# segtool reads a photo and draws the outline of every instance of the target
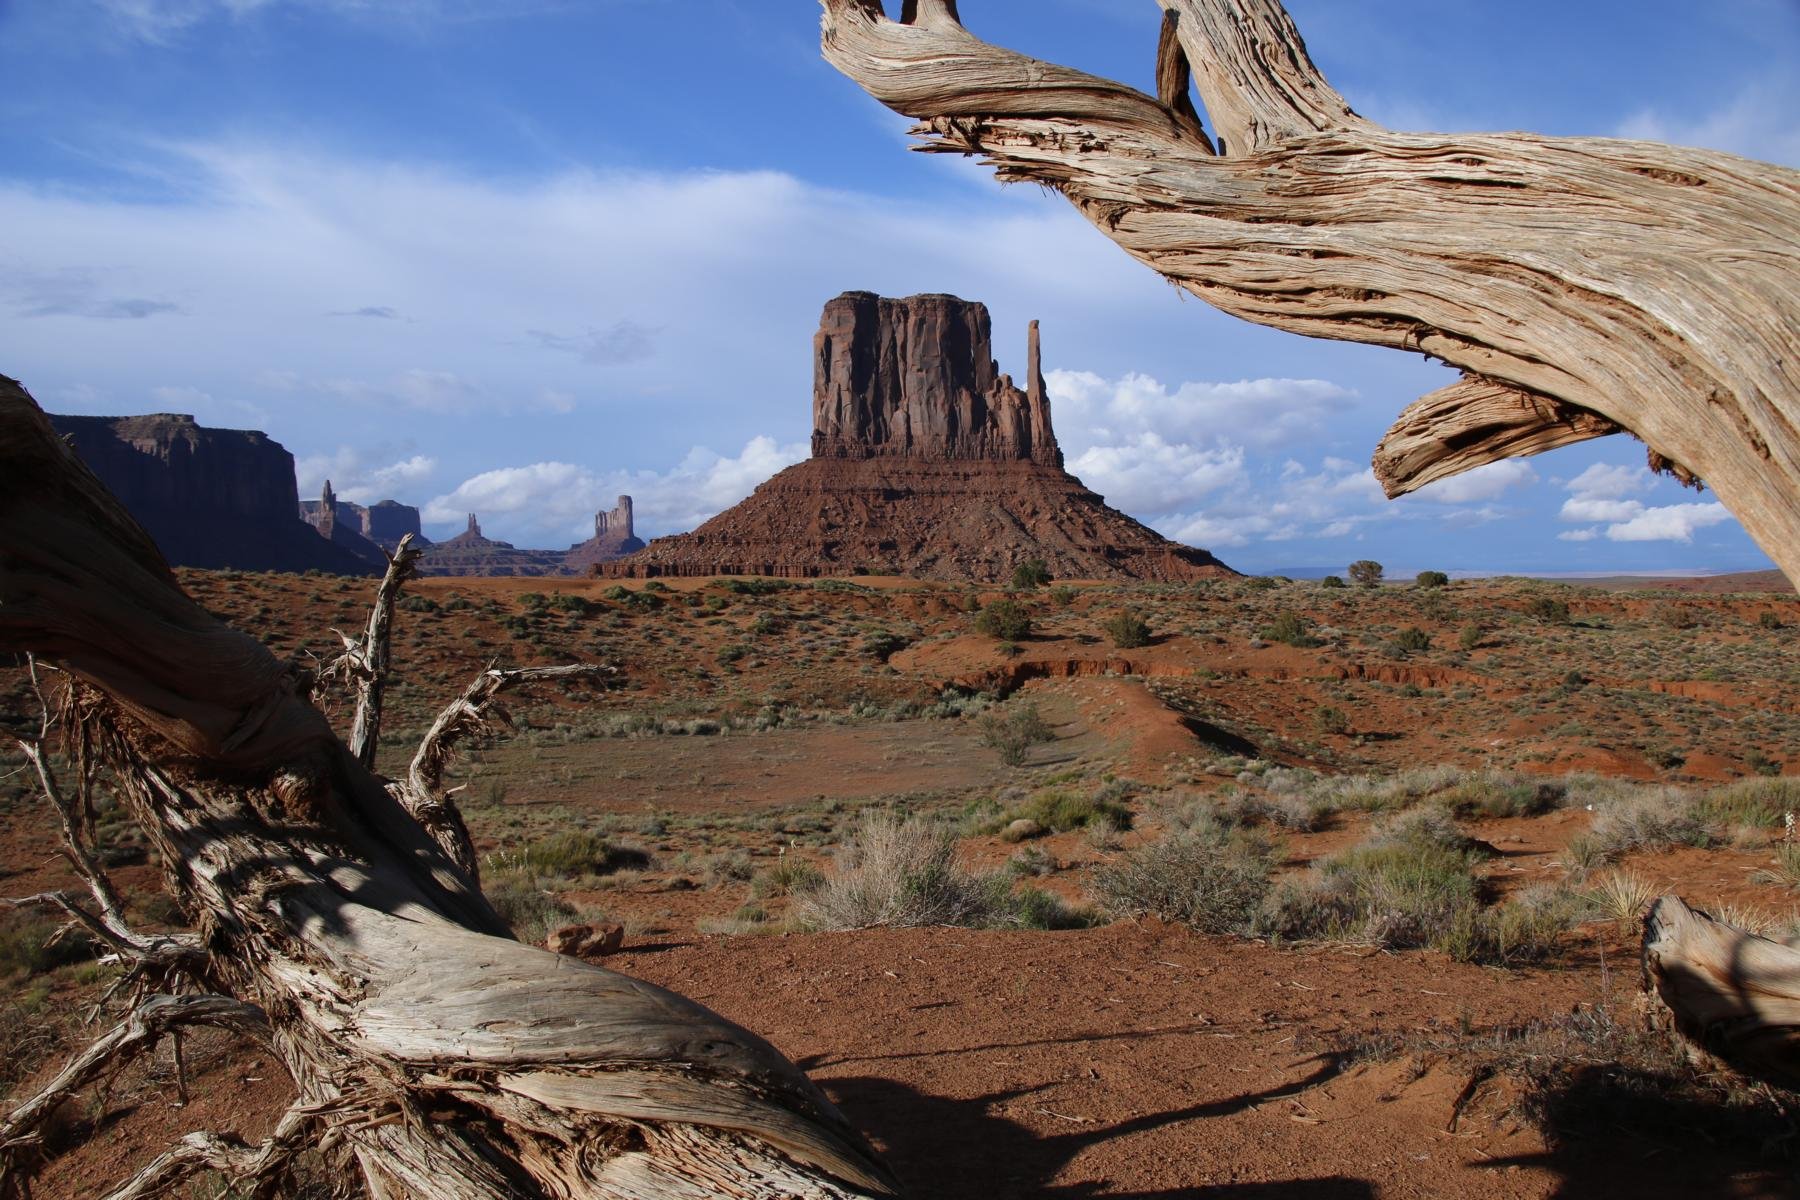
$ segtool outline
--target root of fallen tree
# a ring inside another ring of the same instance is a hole
[[[153,543],[60,440],[22,387],[0,377],[0,653],[30,654],[65,673],[56,729],[82,775],[76,796],[65,793],[43,757],[51,719],[27,747],[91,897],[44,896],[126,963],[133,1010],[0,1127],[0,1194],[26,1195],[44,1116],[64,1097],[195,1022],[260,1036],[291,1076],[297,1100],[267,1143],[251,1147],[206,1132],[191,1134],[113,1194],[121,1198],[169,1194],[197,1171],[213,1169],[275,1195],[297,1149],[328,1147],[349,1162],[373,1200],[631,1197],[844,1198],[894,1195],[894,1182],[866,1144],[804,1075],[762,1040],[669,991],[517,941],[479,890],[473,845],[442,776],[455,742],[504,717],[494,698],[513,685],[604,670],[594,666],[483,672],[436,720],[401,781],[372,775],[393,604],[411,567],[410,546],[395,555],[366,630],[326,673],[351,683],[358,701],[347,746],[306,698],[313,680],[199,608],[180,589]],[[167,886],[198,926],[197,938],[144,938],[127,929],[118,897],[85,847],[90,769],[101,764],[157,852]]]
[[[877,0],[824,0],[824,56],[877,100],[919,121],[920,149],[982,156],[1002,181],[1033,181],[1058,191],[1120,248],[1183,289],[1233,315],[1283,330],[1421,352],[1462,370],[1463,378],[1409,406],[1375,451],[1375,471],[1390,496],[1485,464],[1627,429],[1648,444],[1651,466],[1712,489],[1792,581],[1800,577],[1800,172],[1719,152],[1616,139],[1394,132],[1357,115],[1316,68],[1278,0],[1164,0],[1155,95],[997,47],[964,30],[954,0],[907,0],[896,22]],[[1191,82],[1217,137],[1206,133]]]

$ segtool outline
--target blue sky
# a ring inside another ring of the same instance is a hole
[[[1367,469],[1370,451],[1402,406],[1450,377],[1412,355],[1284,335],[1235,321],[1177,294],[1038,188],[999,188],[972,162],[905,153],[904,121],[876,105],[819,59],[812,0],[0,0],[0,372],[20,378],[52,412],[191,411],[205,424],[265,429],[296,454],[304,494],[328,475],[347,497],[416,502],[440,536],[475,509],[489,534],[527,545],[568,545],[618,491],[633,493],[644,533],[687,529],[801,454],[810,430],[810,339],[823,301],[842,290],[949,291],[990,304],[1001,368],[1022,373],[1027,319],[1041,318],[1057,427],[1072,469],[1123,509],[1246,570],[1335,566],[1370,556],[1399,569],[1548,571],[1759,568],[1768,561],[1714,501],[1648,475],[1636,442],[1611,438],[1449,481],[1398,503],[1382,500]],[[1639,136],[1706,145],[1800,167],[1800,5],[1791,0],[1488,3],[1468,0],[1289,0],[1316,59],[1360,111],[1393,127]],[[1148,87],[1159,16],[1152,0],[963,0],[964,20],[982,37]]]

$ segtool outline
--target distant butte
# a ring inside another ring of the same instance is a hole
[[[1037,558],[1058,578],[1180,580],[1235,574],[1209,553],[1171,541],[1107,504],[1063,468],[1043,381],[1037,323],[1030,324],[1026,389],[1020,390],[992,359],[990,317],[985,305],[935,293],[894,300],[855,290],[827,302],[814,342],[813,457],[766,480],[748,499],[687,533],[653,540],[645,550],[595,569],[614,578],[746,574],[798,577],[861,574],[986,581],[1004,580],[1019,565]]]

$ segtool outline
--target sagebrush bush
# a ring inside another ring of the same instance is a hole
[[[1301,647],[1317,646],[1319,642],[1309,634],[1309,625],[1305,618],[1291,611],[1283,610],[1270,623],[1261,629],[1260,636],[1266,640]]]
[[[581,919],[580,911],[547,888],[545,880],[531,871],[517,868],[484,872],[483,893],[499,915],[513,930],[519,940],[528,944],[540,944],[551,931]]]
[[[1040,559],[1034,559],[1017,565],[1012,572],[1010,582],[1012,588],[1018,590],[1032,590],[1045,585],[1051,581],[1051,575],[1044,561]]]
[[[1035,704],[1030,702],[1011,706],[1002,713],[986,713],[978,721],[982,743],[999,752],[1002,762],[1009,766],[1021,766],[1031,746],[1056,740],[1054,731],[1041,715]]]
[[[953,828],[917,817],[903,819],[891,813],[869,812],[836,854],[835,869],[821,885],[797,899],[792,917],[799,927],[816,930],[845,930],[880,926],[903,927],[942,925],[981,928],[1059,928],[1085,923],[1085,918],[1048,894],[1029,890],[1014,894],[1010,878],[1004,873],[973,873],[955,863],[956,838]]]
[[[1269,891],[1276,858],[1268,842],[1243,829],[1203,820],[1132,850],[1094,871],[1093,886],[1109,911],[1122,916],[1152,915],[1211,933],[1246,932]]]
[[[1103,624],[1102,629],[1116,648],[1125,649],[1139,648],[1150,644],[1152,637],[1150,626],[1141,614],[1134,610],[1123,610],[1108,618]]]
[[[1786,813],[1800,813],[1800,779],[1782,778],[1757,778],[1740,780],[1711,790],[1695,805],[1695,814],[1700,820],[1719,827],[1746,826],[1766,829],[1782,827]]]
[[[1598,806],[1586,838],[1603,858],[1609,859],[1631,851],[1654,850],[1677,845],[1706,846],[1713,840],[1706,821],[1698,815],[1693,798],[1678,788],[1657,787],[1641,789]]]
[[[823,883],[824,876],[818,867],[804,859],[784,854],[776,863],[756,874],[751,880],[752,895],[760,899],[803,894],[812,891]]]
[[[1018,641],[1030,636],[1033,626],[1030,614],[1024,605],[1009,599],[1000,599],[980,609],[975,618],[974,625],[976,631],[986,636],[1008,641]]]

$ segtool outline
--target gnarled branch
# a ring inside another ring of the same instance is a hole
[[[1003,180],[1031,180],[1057,189],[1117,245],[1176,284],[1233,315],[1285,330],[1423,352],[1524,397],[1542,398],[1560,429],[1625,428],[1649,445],[1653,461],[1707,482],[1790,578],[1800,582],[1800,300],[1800,173],[1722,153],[1615,139],[1394,133],[1359,117],[1321,75],[1278,0],[1158,0],[1174,19],[1159,50],[1160,97],[985,44],[948,17],[892,22],[873,0],[824,0],[824,55],[878,100],[919,120],[925,149],[982,154]],[[1458,414],[1475,390],[1453,386],[1413,414],[1403,470],[1384,454],[1395,487],[1562,442],[1546,429],[1470,452],[1461,443],[1485,418]],[[1178,117],[1170,31],[1179,43],[1220,143],[1216,155]],[[1433,439],[1416,418],[1448,423],[1445,436]]]
[[[339,633],[345,650],[320,673],[319,685],[332,678],[350,683],[356,690],[357,700],[347,744],[352,754],[366,768],[373,769],[378,745],[385,686],[391,660],[390,633],[394,608],[405,582],[414,576],[421,551],[413,546],[413,534],[403,535],[394,553],[388,556],[388,567],[378,588],[364,632],[359,638]]]

